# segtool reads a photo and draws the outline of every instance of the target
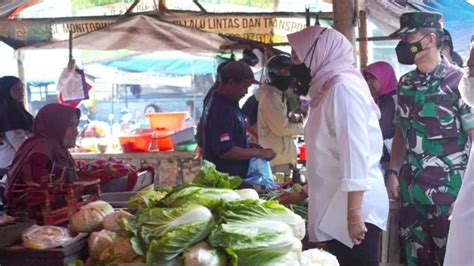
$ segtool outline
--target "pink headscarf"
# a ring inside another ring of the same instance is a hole
[[[387,63],[382,61],[378,61],[369,65],[362,70],[365,75],[367,73],[375,77],[379,81],[380,85],[379,96],[386,95],[397,89],[398,83],[396,78],[395,73],[391,65]]]
[[[354,57],[352,45],[342,34],[335,30],[318,26],[310,26],[298,32],[288,35],[289,42],[293,50],[301,61],[305,60],[305,65],[310,68],[312,77],[310,85],[309,95],[311,99],[311,106],[314,107],[318,104],[325,91],[331,88],[338,82],[343,82],[348,84],[360,91],[366,96],[371,98],[369,89],[367,84],[359,70],[354,65]],[[318,37],[319,39],[316,46],[308,56],[308,53],[315,42]],[[324,29],[326,30],[321,34]]]

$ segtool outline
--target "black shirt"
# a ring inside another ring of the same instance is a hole
[[[219,157],[228,152],[232,147],[236,146],[242,148],[249,148],[246,132],[244,116],[237,102],[235,102],[216,92],[214,92],[206,108],[204,114],[204,131],[203,158],[215,164],[218,171],[245,178],[247,174],[249,164],[249,160],[231,160]]]

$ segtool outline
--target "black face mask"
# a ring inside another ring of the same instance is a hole
[[[291,76],[295,78],[296,82],[296,85],[294,90],[296,95],[305,95],[308,93],[310,85],[308,84],[310,83],[312,78],[311,76],[310,69],[303,63],[299,64],[292,65],[292,66],[290,70]]]
[[[290,75],[296,79],[296,85],[294,90],[295,94],[300,95],[307,95],[310,87],[310,83],[312,78],[310,69],[305,65],[306,60],[311,54],[309,65],[311,65],[313,58],[313,54],[317,46],[317,44],[322,34],[328,29],[324,28],[309,49],[301,64],[293,64],[290,70]]]
[[[281,76],[271,73],[270,76],[271,81],[271,85],[277,88],[282,91],[286,91],[288,88],[290,84],[291,80],[291,76]]]
[[[426,34],[423,38],[418,41],[413,43],[409,43],[401,41],[400,41],[396,47],[396,52],[399,63],[403,64],[410,65],[414,64],[416,54],[424,50],[421,44],[421,40],[423,40],[426,36]]]

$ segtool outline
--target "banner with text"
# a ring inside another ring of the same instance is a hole
[[[239,37],[265,43],[282,43],[287,42],[286,35],[303,29],[306,25],[305,16],[292,13],[229,13],[223,14],[191,12],[162,12],[149,15],[169,22],[187,27],[191,27],[210,32]],[[95,16],[93,17],[77,17],[53,19],[38,19],[6,20],[0,21],[0,40],[6,43],[16,49],[40,42],[60,41],[68,39],[69,33],[71,30],[75,36],[80,35],[103,28],[124,16]],[[321,25],[329,25],[329,20],[320,19]],[[312,25],[315,21],[313,13]]]

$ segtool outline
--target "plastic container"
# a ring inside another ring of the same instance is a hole
[[[305,144],[299,147],[299,159],[302,161],[306,161],[306,146]]]
[[[127,153],[136,152],[147,152],[150,150],[150,146],[152,141],[152,135],[150,134],[142,134],[140,135],[136,135],[120,136],[119,139],[123,152]]]
[[[124,208],[129,199],[137,193],[137,191],[132,191],[134,192],[109,192],[101,193],[101,195],[99,199],[107,202],[113,206],[115,208]]]
[[[149,122],[150,126],[155,132],[166,131],[171,131],[170,134],[175,132],[182,128],[184,122],[187,114],[187,112],[163,112],[159,113],[149,113],[145,115]]]
[[[196,127],[193,126],[177,132],[170,135],[170,136],[175,146],[175,150],[177,144],[193,142],[195,142]]]
[[[197,146],[197,143],[194,141],[189,141],[178,144],[174,144],[174,150],[179,151],[195,151]]]
[[[159,151],[171,151],[174,149],[173,144],[171,137],[167,136],[163,136],[165,137],[158,137],[154,140],[156,140],[156,145]]]

